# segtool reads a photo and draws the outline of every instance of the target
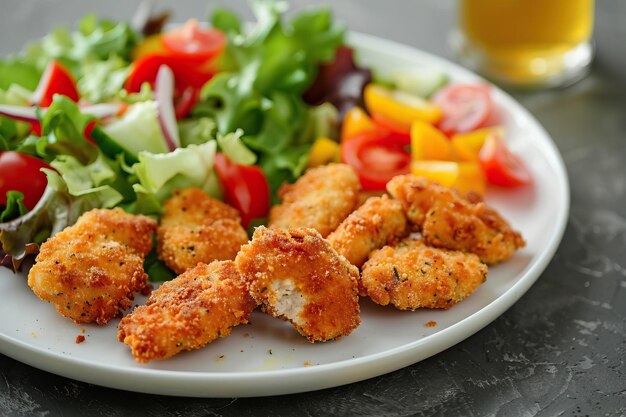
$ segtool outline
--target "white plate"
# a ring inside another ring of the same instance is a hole
[[[116,340],[117,321],[104,327],[84,326],[86,341],[76,345],[75,339],[82,329],[56,313],[51,305],[40,301],[27,286],[25,273],[14,275],[4,269],[0,273],[0,351],[18,360],[44,370],[86,382],[127,390],[158,394],[207,397],[276,395],[313,390],[345,384],[384,374],[417,362],[440,352],[470,336],[499,316],[523,295],[540,275],[552,257],[563,234],[569,207],[569,190],[565,168],[557,150],[546,132],[518,103],[501,91],[494,88],[494,96],[507,129],[510,146],[524,158],[535,179],[534,186],[516,190],[489,190],[487,201],[502,212],[518,230],[522,231],[529,245],[507,262],[490,269],[488,281],[466,300],[446,311],[402,312],[374,305],[368,300],[362,300],[362,325],[349,336],[333,342],[310,344],[288,324],[256,312],[251,316],[252,325],[236,327],[231,336],[217,341],[200,350],[183,353],[170,360],[143,365],[135,364],[127,346]],[[479,77],[447,61],[402,45],[360,34],[352,34],[349,41],[357,47],[359,62],[383,72],[399,67],[424,66],[442,69],[456,81],[478,81]],[[435,327],[425,326],[428,321],[437,322]]]

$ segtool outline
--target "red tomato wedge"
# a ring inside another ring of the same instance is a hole
[[[406,144],[402,139],[386,130],[380,129],[375,129],[361,132],[343,141],[341,145],[341,161],[353,167],[359,176],[362,187],[366,190],[384,190],[388,181],[395,176],[409,173],[411,155],[406,149]]]
[[[42,107],[49,107],[52,103],[54,94],[58,94],[63,95],[76,102],[80,99],[74,78],[68,70],[56,60],[52,60],[46,68],[40,80],[37,88],[32,97],[34,103]]]
[[[12,151],[0,152],[0,205],[7,205],[7,199],[6,195],[8,191],[16,191],[21,192],[24,196],[24,204],[29,210],[33,209],[41,197],[47,185],[47,178],[45,174],[39,170],[42,168],[52,168],[47,164],[41,160],[32,156]]]
[[[190,111],[197,101],[201,87],[213,77],[213,72],[206,69],[205,65],[188,59],[183,57],[162,55],[146,55],[135,62],[133,69],[125,84],[125,89],[130,92],[139,92],[143,83],[146,82],[154,87],[158,71],[162,65],[166,65],[172,70],[175,80],[174,96],[175,112],[178,119],[185,117]]]
[[[178,54],[203,61],[212,58],[223,50],[226,44],[226,37],[224,33],[216,29],[200,27],[195,19],[192,19],[179,28],[168,32],[161,36],[161,41],[166,50],[173,54]]]
[[[223,188],[224,201],[234,207],[240,212],[243,226],[247,227],[251,220],[266,217],[269,211],[270,201],[270,189],[265,175],[259,166],[247,166],[235,163],[222,153],[217,152],[215,160],[215,168]]]
[[[125,87],[128,92],[139,92],[142,84],[146,81],[153,86],[159,69],[162,65],[166,65],[172,69],[176,80],[176,89],[183,90],[187,87],[190,86],[200,89],[208,80],[212,79],[213,73],[209,71],[204,71],[203,67],[186,59],[180,57],[160,55],[146,55],[135,62],[134,67],[126,82]]]
[[[479,153],[479,159],[487,178],[490,183],[506,187],[514,187],[524,185],[530,183],[532,179],[531,174],[521,159],[510,151],[501,136],[492,133],[486,140]]]
[[[199,89],[191,86],[188,86],[182,90],[182,92],[175,99],[174,105],[176,118],[179,119],[183,118],[190,112],[197,101],[198,101],[200,93]]]
[[[443,117],[438,126],[446,135],[450,136],[456,133],[468,132],[487,125],[491,118],[494,111],[493,101],[490,94],[489,86],[482,84],[454,84],[444,88],[434,95],[432,101],[442,109]]]

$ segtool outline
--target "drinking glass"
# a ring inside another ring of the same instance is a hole
[[[561,86],[570,84],[580,79],[587,73],[593,57],[592,35],[594,0],[460,0],[458,28],[451,38],[451,44],[459,60],[465,65],[498,83],[508,86],[527,88]]]

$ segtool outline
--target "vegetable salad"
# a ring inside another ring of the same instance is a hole
[[[285,20],[286,3],[256,0],[250,3],[257,20],[250,27],[228,9],[213,9],[205,26],[194,20],[165,31],[157,18],[139,27],[86,15],[73,31],[61,27],[17,54],[0,60],[0,262],[16,270],[27,255],[36,252],[39,243],[71,224],[84,212],[93,208],[121,207],[128,212],[159,216],[167,199],[175,188],[195,186],[237,208],[246,227],[263,223],[271,204],[278,201],[277,192],[282,183],[295,181],[308,168],[337,160],[348,164],[358,172],[364,190],[382,190],[393,176],[413,172],[467,192],[483,194],[488,182],[502,186],[521,186],[532,180],[522,161],[507,149],[504,130],[498,125],[488,85],[448,84],[447,75],[424,68],[399,68],[390,79],[373,81],[370,69],[359,67],[354,51],[345,44],[346,27],[334,21],[328,8],[311,8]],[[154,256],[147,256],[146,269],[153,281],[173,276]]]

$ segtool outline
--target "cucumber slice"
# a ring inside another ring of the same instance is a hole
[[[106,156],[115,159],[121,152],[124,156],[124,159],[127,165],[131,165],[139,161],[138,160],[137,155],[128,150],[114,140],[108,135],[104,131],[100,126],[95,126],[90,135],[94,141]]]
[[[441,71],[430,68],[410,68],[412,69],[397,70],[392,73],[391,78],[396,88],[421,97],[427,98],[442,87],[448,82],[448,75]]]

